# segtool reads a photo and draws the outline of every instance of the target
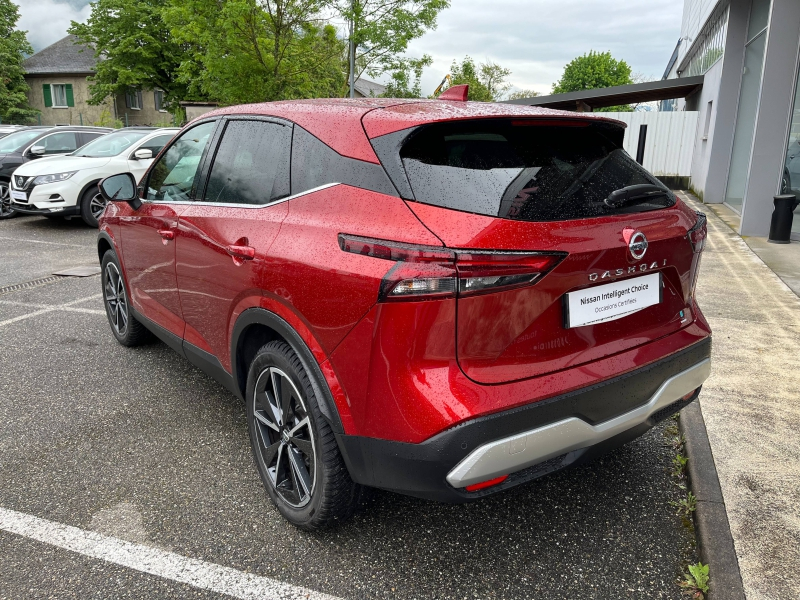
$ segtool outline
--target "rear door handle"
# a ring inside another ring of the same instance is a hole
[[[166,241],[169,241],[174,239],[175,234],[174,230],[170,229],[162,229],[158,230],[159,235]]]
[[[227,253],[235,259],[246,260],[250,260],[254,259],[255,255],[255,248],[249,246],[239,245],[227,245],[226,248]]]

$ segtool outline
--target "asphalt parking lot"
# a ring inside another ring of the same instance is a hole
[[[223,598],[219,585],[199,585],[208,580],[259,583],[267,578],[340,598],[681,598],[676,582],[685,563],[696,561],[692,537],[668,502],[681,497],[669,474],[673,452],[665,445],[662,426],[595,463],[550,476],[480,502],[454,507],[376,491],[359,515],[336,530],[311,535],[285,523],[267,499],[251,459],[243,404],[160,342],[133,350],[118,345],[110,334],[101,299],[99,276],[71,278],[2,293],[6,287],[43,278],[62,268],[96,264],[95,232],[81,223],[22,217],[0,223],[0,514],[0,598]],[[158,569],[139,568],[135,560],[103,560],[121,553],[128,557],[153,556]],[[237,597],[306,597],[306,592],[293,588],[284,595],[238,591]],[[185,572],[193,566],[206,574],[187,586]],[[20,523],[15,530],[3,525],[16,519]]]

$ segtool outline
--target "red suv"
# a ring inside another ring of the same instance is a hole
[[[137,187],[132,175],[118,174],[100,183],[109,205],[101,221],[98,243],[105,303],[113,334],[123,345],[138,345],[154,334],[245,401],[255,463],[271,499],[289,522],[306,529],[316,529],[351,515],[365,485],[450,503],[479,498],[587,460],[635,437],[695,399],[710,370],[710,329],[694,299],[695,282],[706,233],[705,216],[690,209],[623,150],[623,124],[597,115],[452,100],[326,99],[225,107],[191,122],[161,153]]]

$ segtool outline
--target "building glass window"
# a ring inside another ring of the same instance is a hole
[[[707,24],[697,38],[703,40],[697,47],[689,61],[688,65],[684,71],[680,72],[680,77],[687,77],[703,75],[723,56],[727,30],[729,8],[726,9],[715,19]]]
[[[164,102],[164,91],[159,89],[154,89],[154,102],[156,110],[163,112],[167,112]]]
[[[793,193],[800,199],[800,72],[796,85],[796,90],[789,130],[788,142],[783,174],[781,181],[781,193]],[[795,212],[792,231],[793,234],[800,234],[800,207]]]
[[[132,89],[134,90],[129,90],[126,94],[126,107],[133,110],[141,110],[142,106],[142,92],[139,90]]]
[[[52,95],[53,105],[54,108],[64,108],[68,107],[66,91],[66,84],[51,84]]]
[[[732,153],[725,196],[725,203],[741,215],[748,174],[757,114],[766,44],[766,25],[772,0],[753,0],[748,31],[748,35],[752,34],[745,47],[744,69],[742,77]],[[764,27],[759,28],[763,23]]]

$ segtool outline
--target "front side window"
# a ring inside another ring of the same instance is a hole
[[[76,156],[98,158],[115,156],[123,152],[135,143],[147,135],[147,132],[123,131],[106,135],[98,138],[82,147]]]
[[[45,147],[45,155],[56,154],[62,154],[72,152],[76,150],[78,146],[77,136],[75,132],[62,132],[47,136],[38,141],[35,145],[41,145]]]
[[[146,199],[152,201],[191,201],[195,196],[195,184],[202,157],[216,126],[216,121],[211,121],[199,125],[183,133],[180,137],[159,159],[154,165],[150,173],[147,188]]]
[[[418,128],[399,152],[416,201],[483,215],[526,221],[553,221],[597,217],[663,208],[675,204],[675,195],[631,158],[622,147],[623,129],[610,124],[566,120],[558,123],[544,121],[503,119],[444,123]],[[647,186],[647,195],[620,206],[611,206],[605,202],[613,192],[636,185]]]
[[[151,139],[144,142],[138,149],[150,149],[153,157],[156,157],[166,144],[174,137],[173,134],[166,134],[151,138]]]
[[[67,108],[68,106],[66,91],[66,84],[51,84],[52,97],[53,103],[53,108]]]
[[[291,127],[269,122],[245,120],[228,122],[224,135],[215,156],[204,198],[208,202],[257,205],[266,204],[289,195],[289,172],[291,137]]]

